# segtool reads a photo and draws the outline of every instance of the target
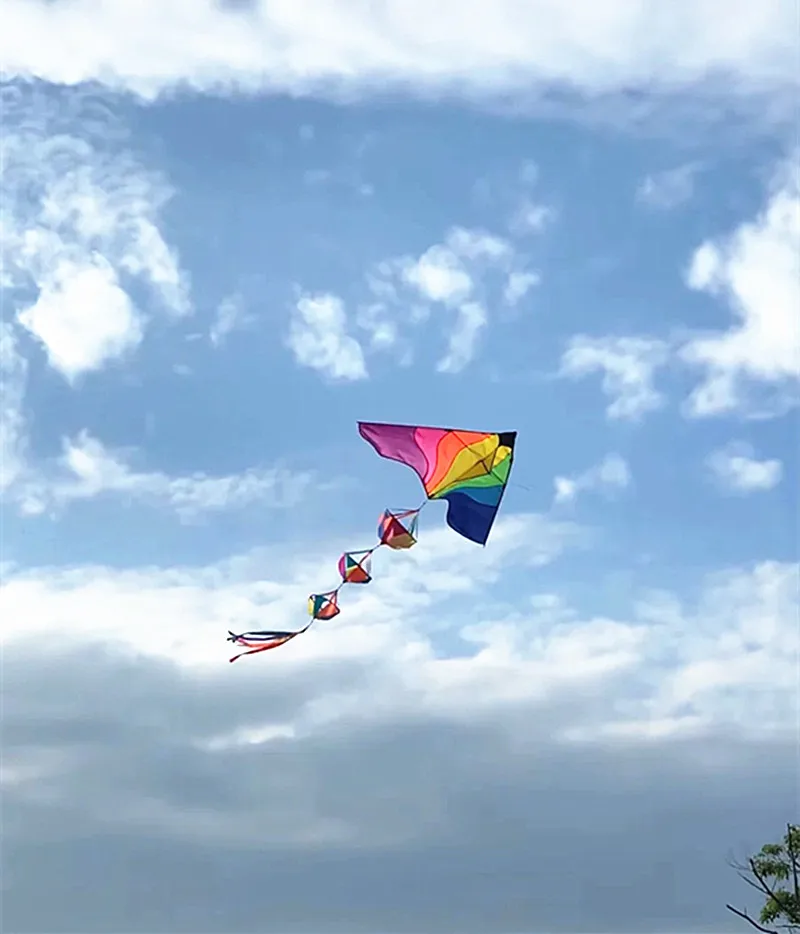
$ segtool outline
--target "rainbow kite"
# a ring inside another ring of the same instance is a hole
[[[373,446],[379,455],[402,463],[412,468],[419,476],[429,500],[444,499],[448,501],[447,522],[459,534],[479,544],[485,545],[499,508],[511,470],[516,432],[493,433],[415,426],[359,422],[360,435]]]
[[[372,580],[371,557],[383,545],[395,550],[408,549],[416,543],[419,513],[427,501],[444,499],[448,503],[446,521],[454,531],[479,545],[486,544],[506,489],[513,461],[516,431],[493,433],[420,426],[358,422],[359,432],[381,457],[397,461],[412,468],[421,480],[426,496],[422,505],[414,509],[385,510],[378,521],[378,543],[368,550],[346,552],[339,558],[338,567],[341,580],[336,589],[309,596],[307,609],[312,620],[302,629],[294,632],[272,631],[251,632],[238,635],[230,632],[227,640],[248,649],[229,660],[278,647],[306,631],[315,620],[329,620],[339,614],[338,595],[344,584],[367,584]]]

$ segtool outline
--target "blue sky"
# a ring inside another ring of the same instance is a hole
[[[8,831],[5,924],[13,931],[161,931],[340,930],[731,931],[723,904],[745,894],[723,861],[731,847],[760,847],[796,810],[798,607],[798,381],[800,377],[800,207],[789,8],[766,2],[733,32],[681,44],[713,23],[711,6],[676,7],[657,20],[652,3],[605,4],[588,23],[576,4],[538,3],[538,19],[510,1],[432,17],[428,37],[404,7],[386,3],[385,19],[319,2],[302,22],[275,3],[189,10],[178,0],[136,14],[11,0],[4,85],[2,265],[2,613],[8,739],[3,762]],[[278,651],[229,666],[225,630],[302,626],[307,593],[335,585],[339,552],[370,545],[381,509],[416,505],[421,495],[413,473],[378,457],[356,431],[357,419],[519,431],[516,460],[501,517],[485,550],[457,538],[436,505],[424,511],[418,547],[379,558],[371,587],[344,594],[342,615]],[[596,854],[615,852],[634,895],[618,905]],[[31,37],[57,21],[73,52],[44,54]],[[286,876],[277,905],[258,887],[256,867]],[[210,880],[256,873],[244,901]],[[99,903],[75,893],[81,866],[99,880]],[[555,910],[567,870],[586,897]],[[675,877],[655,909],[648,891],[668,866]],[[201,889],[176,909],[168,893],[195,878]],[[303,878],[329,867],[318,897],[303,894]],[[537,869],[533,884],[508,873],[514,859]],[[52,905],[30,901],[42,878],[52,881]],[[157,50],[151,57],[124,43],[134,33]],[[343,898],[364,877],[369,897]],[[769,801],[752,789],[769,775]],[[441,852],[460,854],[443,873]],[[563,838],[578,833],[579,858]]]

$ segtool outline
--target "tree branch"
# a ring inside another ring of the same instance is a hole
[[[794,828],[792,824],[787,824],[787,849],[789,856],[792,871],[794,892],[795,899],[800,902],[800,883],[798,877],[798,863],[799,855],[795,852],[793,844],[793,834]]]
[[[772,888],[768,884],[756,867],[755,861],[751,858],[749,861],[752,872],[756,879],[763,889],[779,908],[784,913],[787,915],[789,921],[793,922],[796,920],[791,905],[784,902]]]
[[[770,895],[769,891],[764,889],[762,885],[756,883],[743,872],[738,872],[739,877],[748,885],[760,893],[760,895],[769,897]],[[751,872],[750,870],[746,870],[747,872]]]
[[[756,929],[764,934],[779,934],[773,929],[764,927],[758,923],[746,913],[735,908],[729,904],[726,904],[726,908],[730,911],[746,921]]]

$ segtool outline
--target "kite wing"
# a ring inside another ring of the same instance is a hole
[[[448,501],[447,522],[452,529],[477,544],[485,544],[497,514],[508,480],[513,460],[516,432],[491,433],[420,426],[358,422],[359,432],[373,447],[380,456],[400,462],[412,468],[420,478],[428,499],[444,499]]]

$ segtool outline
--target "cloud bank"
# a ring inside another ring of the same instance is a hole
[[[388,565],[375,593],[350,598],[347,614],[271,657],[268,667],[220,661],[217,642],[220,625],[290,614],[312,571],[286,564],[273,579],[262,579],[263,554],[208,567],[120,572],[104,568],[12,572],[0,593],[3,618],[21,623],[4,630],[4,924],[16,931],[171,931],[398,930],[419,931],[580,930],[622,931],[681,929],[687,921],[725,931],[724,904],[733,884],[724,860],[731,840],[750,848],[791,810],[795,787],[797,565],[766,563],[710,576],[693,604],[665,592],[639,591],[627,618],[593,618],[552,593],[530,592],[528,610],[466,613],[475,600],[500,596],[507,567],[556,559],[565,530],[530,522],[501,526],[495,554],[466,549],[435,534],[426,553]],[[435,630],[443,605],[456,608],[452,633]],[[752,797],[752,786],[767,783],[770,795]],[[45,879],[49,897],[34,894]]]
[[[37,0],[7,0],[0,58],[8,75],[36,77],[64,85],[96,80],[149,97],[182,86],[213,93],[229,90],[358,95],[386,85],[424,95],[456,93],[479,97],[518,93],[531,98],[551,87],[592,97],[644,86],[664,93],[706,84],[710,75],[725,83],[725,94],[789,91],[796,87],[796,10],[781,0],[765,0],[757,5],[738,0],[721,16],[715,0],[665,6],[655,0],[614,0],[589,9],[584,3],[555,0],[443,0],[432,10],[404,0],[387,0],[367,5],[320,0],[302,8],[285,0],[216,3],[209,0],[99,4],[86,0],[52,4]]]

